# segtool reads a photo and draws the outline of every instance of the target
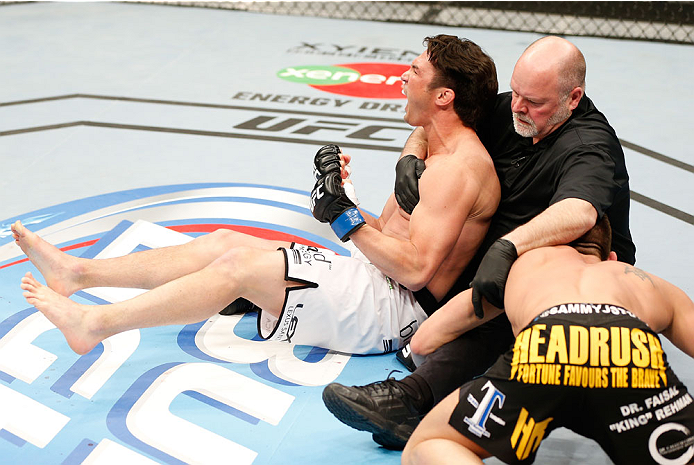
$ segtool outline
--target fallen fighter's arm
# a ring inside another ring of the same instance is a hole
[[[443,345],[457,338],[466,332],[494,318],[503,312],[503,310],[493,306],[483,298],[484,318],[480,319],[474,314],[471,298],[472,288],[458,294],[424,321],[411,340],[410,345],[413,352],[422,356],[430,354]]]
[[[452,157],[432,165],[424,172],[420,181],[420,200],[409,220],[409,238],[385,234],[377,229],[367,225],[356,231],[351,237],[354,243],[367,258],[383,273],[412,290],[418,290],[427,285],[456,244],[480,193],[480,186],[468,176],[465,168]],[[393,216],[399,215],[394,196],[390,196],[384,211],[392,212]]]

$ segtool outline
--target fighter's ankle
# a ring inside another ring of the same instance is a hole
[[[71,260],[67,261],[67,265],[66,269],[67,275],[67,279],[77,287],[77,291],[88,287],[96,287],[91,285],[90,280],[91,272],[90,274],[89,260],[87,260],[80,258],[71,257]]]

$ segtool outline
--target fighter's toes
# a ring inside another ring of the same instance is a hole
[[[39,282],[34,278],[31,272],[27,272],[23,278],[22,278],[20,287],[24,290],[34,292],[41,286]]]
[[[15,221],[11,226],[11,230],[15,238],[16,239],[17,239],[22,235],[24,227],[23,226],[20,220]]]

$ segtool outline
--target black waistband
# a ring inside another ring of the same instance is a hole
[[[565,304],[556,305],[540,313],[534,320],[556,315],[560,316],[573,315],[578,315],[583,316],[587,315],[606,316],[627,316],[635,319],[639,318],[630,311],[619,306],[610,304],[580,303],[563,303]]]

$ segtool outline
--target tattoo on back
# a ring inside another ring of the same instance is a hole
[[[647,274],[642,270],[633,266],[625,265],[625,274],[632,273],[638,277],[643,281],[647,280],[650,281],[653,286],[655,286],[655,284],[648,274]]]

